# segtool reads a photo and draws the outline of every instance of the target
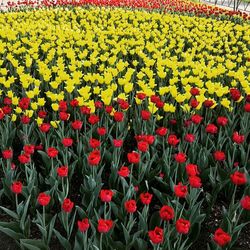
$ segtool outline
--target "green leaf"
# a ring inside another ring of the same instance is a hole
[[[76,209],[74,213],[74,214],[69,224],[69,234],[71,235],[75,222],[76,213]]]
[[[129,232],[127,230],[123,223],[121,223],[123,231],[123,235],[125,239],[126,245],[128,245],[130,238]]]
[[[40,240],[26,239],[20,239],[20,244],[26,248],[30,250],[46,250],[50,249]]]
[[[21,217],[20,224],[22,230],[24,231],[25,226],[25,222],[28,208],[30,200],[30,197],[32,196],[29,196],[23,208],[23,213]]]
[[[138,211],[139,217],[139,227],[138,225],[139,229],[140,230],[144,230],[142,231],[146,232],[148,231],[148,227],[145,219],[143,215]]]
[[[134,245],[135,249],[141,249],[139,250],[144,249],[149,249],[148,246],[147,242],[144,240],[140,238],[138,238],[137,240],[136,238]]]
[[[50,242],[54,227],[55,221],[56,221],[57,213],[51,220],[49,225],[48,236],[48,245],[49,243]]]
[[[24,237],[24,236],[20,231],[20,229],[18,223],[14,222],[0,222],[0,231],[4,233],[12,238],[16,240],[18,240]]]
[[[16,220],[18,220],[18,215],[14,212],[4,207],[0,206],[1,209],[9,215]]]
[[[53,231],[57,237],[60,243],[64,248],[65,246],[65,249],[70,250],[71,248],[71,246],[68,240],[64,237],[55,229]]]

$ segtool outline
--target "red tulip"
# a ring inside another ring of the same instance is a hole
[[[2,155],[4,159],[11,159],[13,156],[13,151],[11,149],[7,149],[2,151]]]
[[[124,205],[125,208],[128,213],[132,213],[136,212],[137,209],[136,202],[135,200],[129,200],[125,202]]]
[[[122,166],[118,172],[118,175],[122,177],[124,177],[124,178],[129,176],[130,172],[129,168],[125,166]]]
[[[238,171],[237,171],[232,174],[230,176],[232,183],[236,185],[243,185],[247,183],[247,181],[246,174],[244,173],[242,173]]]
[[[187,186],[186,186],[181,183],[178,183],[180,184],[174,186],[174,191],[176,196],[180,198],[184,198],[186,197],[188,193],[188,189]]]
[[[91,152],[88,156],[88,161],[89,165],[95,166],[98,165],[101,159],[101,155],[99,150],[95,150]]]
[[[102,191],[101,189],[99,196],[102,202],[111,202],[113,195],[114,194],[112,190],[103,189]]]
[[[67,177],[68,175],[68,167],[66,166],[62,166],[57,168],[57,172],[58,176],[63,177]]]
[[[188,234],[188,233],[190,229],[190,221],[189,221],[181,218],[177,220],[176,223],[176,229],[178,233],[183,234]]]
[[[97,229],[99,233],[106,233],[110,231],[110,230],[113,226],[113,221],[111,220],[100,219],[99,218],[98,223]]]
[[[248,196],[244,196],[240,202],[243,209],[248,210],[250,210],[250,196],[246,195]]]
[[[46,194],[47,193],[40,193],[38,196],[37,200],[40,205],[43,206],[47,206],[49,203],[51,199],[51,196]]]
[[[62,145],[63,143],[64,147],[68,147],[72,146],[73,142],[73,139],[69,138],[63,138],[62,141]]]
[[[153,244],[159,244],[163,243],[164,239],[164,231],[163,229],[159,227],[155,227],[154,230],[149,231],[148,233],[149,237]]]
[[[131,152],[133,153],[128,153],[127,156],[129,163],[136,164],[140,162],[140,154],[136,152]]]
[[[82,233],[83,231],[83,233],[87,231],[90,226],[89,221],[87,218],[82,219],[80,222],[78,219],[77,226],[78,224],[78,228]]]
[[[145,193],[141,193],[140,196],[140,201],[145,205],[149,205],[151,202],[153,195],[147,192]]]
[[[221,228],[218,228],[215,232],[213,239],[216,243],[218,245],[221,247],[222,247],[226,245],[231,241],[231,237],[228,233],[224,232]]]
[[[70,213],[72,210],[74,206],[74,202],[72,202],[69,198],[65,198],[67,199],[64,199],[62,206],[62,210],[67,213]]]
[[[160,209],[160,213],[159,211],[161,219],[167,221],[172,220],[174,217],[174,211],[172,207],[165,205]]]
[[[11,191],[16,194],[18,194],[22,193],[22,188],[23,186],[21,182],[20,181],[16,181],[12,183],[11,187]]]

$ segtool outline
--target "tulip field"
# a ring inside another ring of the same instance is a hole
[[[148,1],[122,0],[86,0],[72,1],[55,1],[8,3],[8,10],[0,13],[0,233],[12,238],[17,249],[44,250],[48,249],[97,250],[189,250],[250,249],[250,48],[250,17],[245,13],[229,11],[184,0],[152,0]]]

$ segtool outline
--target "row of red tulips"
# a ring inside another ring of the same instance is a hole
[[[57,1],[51,0],[35,1],[29,0],[23,1],[16,1],[18,2],[10,1],[7,2],[9,8],[30,7],[40,7],[47,6],[45,7],[62,6],[83,6],[88,5],[101,6],[122,7],[137,8],[154,9],[177,12],[180,13],[188,13],[197,15],[214,16],[226,15],[229,16],[240,16],[245,19],[249,21],[250,17],[246,12],[228,10],[217,7],[199,3],[195,3],[190,1],[176,0],[178,1],[168,0],[153,0],[147,1],[139,0],[141,1],[133,0],[76,0],[59,0]]]

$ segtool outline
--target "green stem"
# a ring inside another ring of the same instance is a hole
[[[179,197],[177,197],[176,202],[175,210],[174,217],[175,222],[178,217],[177,214],[178,216],[178,209]]]
[[[47,244],[47,236],[46,221],[46,216],[45,218],[46,215],[45,206],[43,206],[43,225],[45,232],[44,236],[43,234],[44,240]]]
[[[87,232],[83,232],[82,234],[83,238],[83,244],[84,242],[83,246],[84,250],[88,249],[87,248]]]
[[[68,241],[70,237],[69,232],[69,228],[68,217],[68,213],[65,213],[66,219],[66,227],[67,237]]]
[[[100,238],[100,245],[99,250],[102,250],[102,245],[103,233],[101,233]]]
[[[80,148],[79,135],[79,130],[76,131],[77,143],[77,154],[79,157],[80,153],[79,150],[80,152]]]
[[[64,197],[65,199],[66,196],[64,184],[64,177],[62,177],[62,189]]]
[[[18,195],[16,193],[15,196],[16,209],[17,211],[18,205]]]
[[[104,218],[106,221],[107,216],[106,211],[106,201],[104,204]]]
[[[235,197],[237,188],[237,184],[236,186],[235,184],[234,189],[232,197],[230,204],[230,207],[234,205]]]
[[[182,234],[181,234],[179,239],[178,242],[178,247],[175,249],[178,250],[180,249],[180,247],[182,239]]]
[[[156,246],[155,244],[153,248],[155,249],[153,250],[159,250],[160,245],[158,244]]]
[[[168,220],[167,225],[167,240],[168,250],[171,250],[170,243],[170,238],[171,234],[170,229],[170,223]]]
[[[235,223],[235,225],[236,227],[238,223],[240,218],[243,211],[242,207],[241,209],[240,207],[240,211]]]
[[[130,187],[132,183],[133,171],[133,165],[132,163],[130,175],[130,180],[129,185]]]

